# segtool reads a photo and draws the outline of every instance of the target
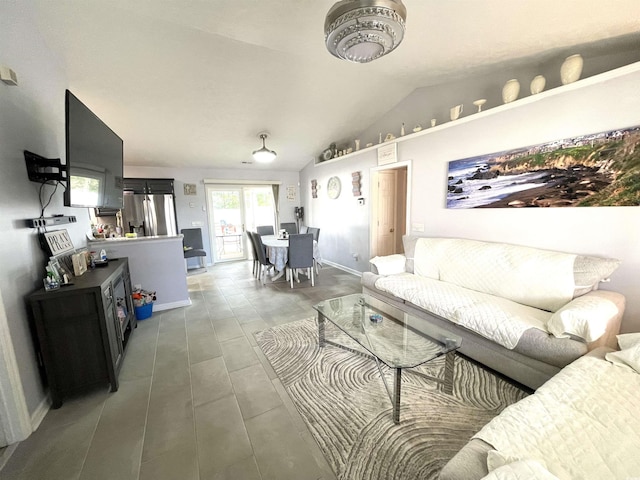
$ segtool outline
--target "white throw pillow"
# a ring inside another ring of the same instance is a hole
[[[636,332],[638,333],[621,334],[616,337],[618,341],[619,348],[622,350],[632,347],[640,343],[640,332]]]
[[[376,267],[378,274],[384,276],[401,273],[405,273],[406,256],[399,254],[392,254],[394,255],[382,256],[376,256],[369,261]]]
[[[605,355],[605,359],[616,365],[631,369],[640,374],[640,343],[637,343],[632,346],[616,352],[610,352]]]
[[[594,295],[585,295],[576,298],[554,313],[549,320],[547,324],[548,331],[557,337],[564,338],[572,336],[576,336],[588,342],[595,341],[605,333],[608,321],[612,317],[618,313],[618,308],[615,303],[605,298]]]

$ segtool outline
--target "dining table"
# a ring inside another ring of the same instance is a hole
[[[281,238],[276,235],[266,235],[261,236],[262,242],[266,248],[266,251],[269,261],[277,272],[277,274],[272,277],[272,281],[275,281],[281,278],[285,273],[288,257],[289,242],[288,238]],[[317,241],[313,240],[313,257],[316,262],[321,264],[321,258]]]

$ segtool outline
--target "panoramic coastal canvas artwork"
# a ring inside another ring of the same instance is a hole
[[[587,135],[449,162],[447,208],[492,208],[602,206],[640,206],[640,126],[628,128]]]

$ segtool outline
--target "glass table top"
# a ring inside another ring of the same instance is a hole
[[[322,316],[336,326],[369,352],[391,368],[410,368],[420,365],[460,347],[461,338],[416,316],[410,315],[393,306],[366,294],[354,294],[322,301],[313,307]]]

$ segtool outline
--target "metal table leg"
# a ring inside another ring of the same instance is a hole
[[[395,371],[394,389],[393,410],[393,418],[394,424],[399,424],[400,418],[400,409],[401,387],[401,376],[402,368],[396,368]]]
[[[318,339],[319,347],[322,347],[321,348],[325,346],[325,319],[324,315],[318,312]]]
[[[449,395],[453,394],[454,363],[455,357],[455,351],[450,351],[452,352],[447,353],[445,357],[444,377],[444,381],[441,383],[443,392]]]

